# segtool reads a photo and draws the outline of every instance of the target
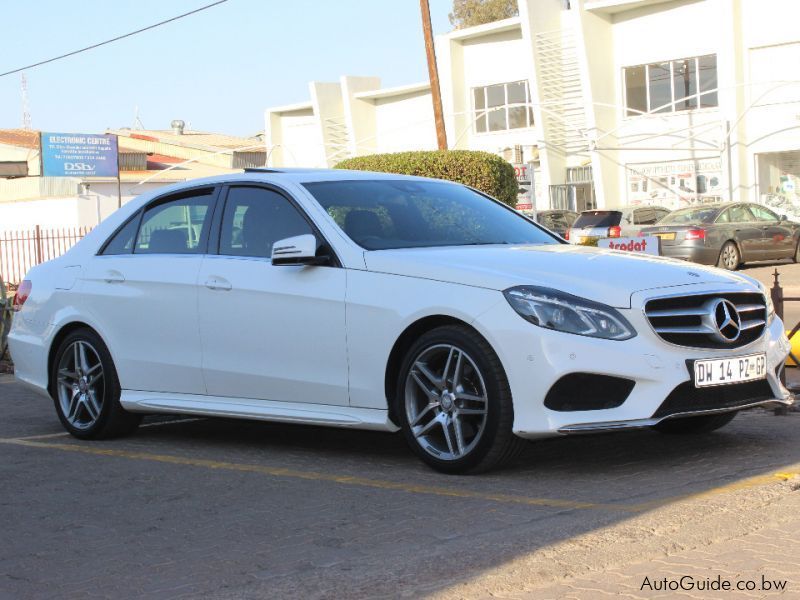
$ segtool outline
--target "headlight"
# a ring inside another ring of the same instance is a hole
[[[770,290],[762,282],[758,282],[759,287],[765,296],[766,301],[767,315],[767,323],[771,324],[774,318],[775,314],[775,310]]]
[[[528,321],[540,327],[573,334],[613,340],[625,340],[636,336],[635,331],[628,321],[616,310],[609,306],[549,288],[530,286],[520,286],[505,290],[504,295],[514,310]]]

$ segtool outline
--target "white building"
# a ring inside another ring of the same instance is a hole
[[[513,162],[534,162],[537,167],[537,207],[608,207],[646,202],[676,207],[689,202],[719,199],[756,199],[776,205],[800,204],[800,30],[800,2],[793,0],[519,0],[520,17],[440,35],[435,41],[449,147],[496,151]],[[311,82],[309,102],[266,110],[266,134],[270,166],[330,166],[351,155],[436,148],[429,85],[423,83],[384,90],[378,77],[343,77],[336,83]]]

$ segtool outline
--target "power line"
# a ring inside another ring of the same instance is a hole
[[[180,19],[200,12],[224,3],[229,0],[219,0],[210,4],[203,6],[191,11],[151,25],[110,39],[105,41],[82,48],[68,53],[2,73],[0,73],[0,77],[6,76],[47,64],[97,48],[132,36],[158,27]]]

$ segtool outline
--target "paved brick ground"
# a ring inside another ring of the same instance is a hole
[[[480,477],[446,477],[428,470],[413,458],[398,435],[223,420],[151,421],[134,436],[121,440],[86,443],[62,435],[50,403],[0,376],[0,524],[0,598],[305,598],[530,595],[554,585],[608,571],[616,591],[626,589],[628,572],[611,569],[653,557],[677,555],[705,545],[761,531],[771,537],[769,516],[791,493],[791,484],[772,474],[800,470],[800,415],[774,417],[764,411],[744,413],[723,431],[704,437],[669,437],[650,432],[568,438],[533,444],[510,469]],[[784,560],[765,548],[753,561]],[[517,563],[527,567],[505,572]]]
[[[513,597],[537,599],[590,600],[615,597],[637,599],[676,598],[716,599],[741,598],[800,598],[800,494],[796,494],[790,501],[781,503],[782,514],[774,514],[775,523],[748,534],[696,548],[594,573],[588,576],[568,580]]]

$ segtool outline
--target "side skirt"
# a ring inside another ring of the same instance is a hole
[[[235,418],[313,425],[329,426],[391,432],[398,431],[398,427],[390,421],[387,410],[328,405],[282,402],[224,397],[181,394],[174,394],[129,390],[123,390],[120,401],[124,409],[133,412],[201,415],[214,417]]]

